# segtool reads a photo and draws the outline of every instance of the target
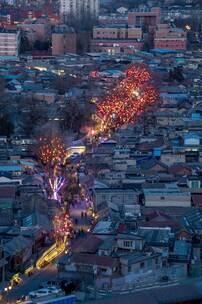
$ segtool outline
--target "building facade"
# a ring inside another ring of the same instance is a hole
[[[119,25],[108,25],[104,26],[95,26],[93,29],[93,39],[141,39],[142,37],[142,29],[140,28],[130,27]]]
[[[181,29],[176,28],[172,28],[167,24],[158,24],[157,28],[155,32],[154,42],[154,46],[156,49],[160,49],[179,50],[186,50],[187,46],[187,35],[185,31]]]
[[[73,28],[65,25],[61,25],[61,26],[56,27],[53,33],[52,34],[52,55],[56,56],[61,55],[63,55],[67,53],[76,53],[77,48],[76,50],[77,39],[76,34]]]
[[[47,41],[50,39],[51,33],[51,25],[48,18],[41,18],[37,20],[29,20],[25,22],[18,25],[18,27],[27,38],[28,39],[30,43],[34,43],[37,40],[43,41]]]
[[[158,186],[152,187],[152,185],[147,187],[145,186],[143,190],[144,196],[144,203],[146,207],[191,207],[191,196],[189,192],[184,192],[180,190],[180,188],[175,185],[174,185],[163,184]]]
[[[148,27],[152,27],[156,25],[160,22],[161,13],[161,9],[159,7],[155,7],[150,10],[146,10],[138,11],[134,10],[129,12],[128,15],[128,24],[131,26],[141,27],[143,26]]]
[[[62,17],[69,16],[71,16],[75,18],[76,19],[81,19],[89,16],[94,19],[95,17],[95,20],[98,16],[99,12],[99,0],[60,0],[60,13]]]
[[[20,43],[20,31],[12,30],[0,29],[0,56],[5,56],[18,57],[19,53]]]
[[[113,53],[117,53],[124,52],[125,47],[133,47],[137,49],[141,49],[143,45],[142,34],[143,36],[142,30],[141,28],[133,27],[129,27],[126,25],[121,25],[113,24],[115,25],[110,24],[110,25],[95,26],[93,29],[93,38],[91,41],[91,51],[94,52],[107,52],[113,54]]]

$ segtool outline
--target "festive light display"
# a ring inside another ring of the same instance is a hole
[[[49,139],[45,137],[39,139],[40,142],[39,155],[40,158],[42,163],[46,165],[46,164],[53,165],[56,163],[59,164],[59,163],[62,164],[65,157],[65,151],[64,146],[62,142],[60,137],[54,137],[51,139]]]
[[[62,188],[66,183],[66,179],[64,177],[60,176],[58,176],[54,175],[54,176],[48,178],[49,183],[52,190],[52,197],[54,200],[58,200],[58,201],[60,200],[60,196],[59,195],[60,191]]]
[[[72,224],[72,222],[68,213],[63,213],[63,212],[60,214],[55,216],[53,221],[55,238],[57,240],[63,240],[65,243],[67,240],[71,235],[73,229]]]
[[[50,197],[52,199],[54,199],[60,201],[60,194],[59,196],[60,191],[67,181],[66,180],[63,167],[66,157],[66,152],[63,144],[61,139],[59,137],[55,137],[50,140],[47,138],[40,138],[39,159],[40,157],[41,162],[44,166],[47,179],[48,182],[51,190]]]
[[[147,106],[153,104],[157,100],[158,96],[157,90],[152,83],[152,78],[151,74],[145,65],[134,65],[126,70],[125,74],[126,78],[119,82],[118,86],[113,90],[112,94],[109,95],[97,105],[97,115],[101,118],[102,122],[100,131],[103,132],[118,128],[125,124],[131,123],[135,121],[139,116],[143,112],[144,112]]]
[[[151,78],[151,74],[146,65],[142,64],[135,64],[127,69],[125,73],[127,78],[132,78],[139,82],[139,83],[149,81]]]

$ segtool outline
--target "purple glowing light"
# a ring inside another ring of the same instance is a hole
[[[64,177],[53,176],[55,177],[51,178],[48,179],[51,190],[52,193],[51,198],[52,199],[59,201],[60,201],[60,197],[59,193],[63,186],[65,185],[66,181]]]

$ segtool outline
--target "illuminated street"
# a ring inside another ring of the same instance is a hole
[[[28,277],[23,277],[23,281],[22,285],[17,286],[12,289],[6,297],[7,298],[0,303],[4,304],[7,303],[11,304],[10,303],[14,304],[16,300],[22,296],[26,295],[31,291],[38,289],[40,284],[51,279],[51,280],[55,280],[57,277],[57,270],[55,265],[54,264],[50,264],[44,268],[37,270],[36,271],[32,276]]]
[[[87,212],[86,207],[86,203],[85,201],[81,201],[72,206],[71,205],[70,211],[70,215],[75,224],[75,230],[78,231],[81,229],[82,229],[85,231],[86,231],[90,228],[91,224],[91,218]]]
[[[36,268],[39,269],[43,268],[44,267],[53,261],[57,258],[64,252],[66,248],[66,244],[65,243],[59,244],[54,243],[49,249],[45,251],[41,257],[37,260],[36,264]]]

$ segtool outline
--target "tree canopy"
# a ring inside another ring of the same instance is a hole
[[[4,115],[0,116],[0,134],[1,136],[5,136],[9,137],[13,134],[14,130],[14,126],[8,115]]]

